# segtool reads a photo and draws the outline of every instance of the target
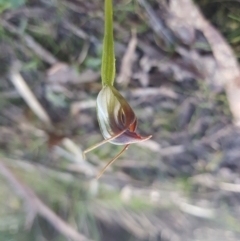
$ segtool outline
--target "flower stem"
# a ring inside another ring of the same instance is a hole
[[[114,82],[115,74],[115,59],[114,48],[113,27],[113,15],[112,4],[112,0],[105,0],[105,27],[103,44],[102,65],[101,71],[102,83],[103,86],[108,85],[112,86]]]

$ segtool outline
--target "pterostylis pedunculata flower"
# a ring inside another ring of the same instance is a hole
[[[101,177],[101,176],[107,168],[109,166],[127,149],[130,144],[141,142],[151,138],[151,136],[143,137],[136,133],[137,124],[137,120],[136,116],[134,112],[124,97],[115,89],[113,85],[115,76],[115,67],[114,44],[113,38],[112,19],[112,0],[105,0],[105,30],[103,47],[102,68],[101,77],[102,75],[102,89],[99,93],[97,99],[97,115],[100,128],[103,136],[105,140],[91,147],[84,151],[84,154],[108,142],[117,145],[125,145],[121,152],[116,155],[103,169],[98,175],[97,179]]]
[[[100,128],[103,136],[105,140],[84,151],[86,153],[94,149],[107,142],[117,145],[125,145],[122,151],[114,158],[107,164],[97,177],[98,178],[101,176],[108,166],[112,164],[128,147],[131,144],[144,141],[152,137],[151,136],[143,137],[136,133],[137,123],[137,119],[132,109],[124,97],[112,86],[104,86],[98,95],[97,100],[97,115]]]

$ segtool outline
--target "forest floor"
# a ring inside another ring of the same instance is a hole
[[[150,140],[130,147],[106,172],[97,182],[94,177],[107,162],[121,150],[121,146],[115,146],[109,143],[98,148],[86,155],[86,161],[82,157],[82,151],[102,140],[96,116],[95,101],[101,87],[100,73],[103,31],[103,0],[86,1],[80,0],[30,0],[20,1],[0,1],[0,180],[0,241],[50,241],[71,240],[68,228],[77,230],[90,240],[115,241],[178,241],[240,241],[240,130],[233,122],[235,115],[229,107],[229,99],[221,83],[223,77],[218,70],[213,44],[209,42],[201,29],[197,29],[183,18],[177,19],[169,4],[164,1],[124,0],[114,0],[114,30],[117,74],[116,86],[129,102],[138,117],[138,133],[144,136],[153,135]],[[234,53],[227,61],[240,58],[240,1],[223,1],[199,0],[195,2],[208,20],[227,41]],[[65,222],[61,227],[58,217]],[[51,210],[59,216],[53,217]]]

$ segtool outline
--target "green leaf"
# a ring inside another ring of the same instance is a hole
[[[105,0],[105,27],[103,44],[102,65],[101,73],[102,81],[103,86],[108,85],[108,86],[112,86],[114,82],[115,74],[115,58],[114,49],[113,28],[113,19],[112,14],[113,16],[112,5],[112,0]]]

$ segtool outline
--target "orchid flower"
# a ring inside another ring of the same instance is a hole
[[[84,151],[84,154],[108,142],[117,145],[125,145],[121,152],[116,155],[103,169],[98,175],[97,179],[101,177],[101,176],[107,168],[109,166],[127,149],[130,144],[141,142],[151,138],[151,136],[143,137],[136,133],[137,124],[137,120],[136,116],[134,112],[124,97],[117,91],[113,85],[115,76],[115,60],[114,49],[112,11],[112,0],[105,0],[105,28],[103,48],[102,65],[101,75],[102,79],[102,89],[99,93],[97,99],[97,115],[100,128],[102,134],[105,140],[91,147]]]

